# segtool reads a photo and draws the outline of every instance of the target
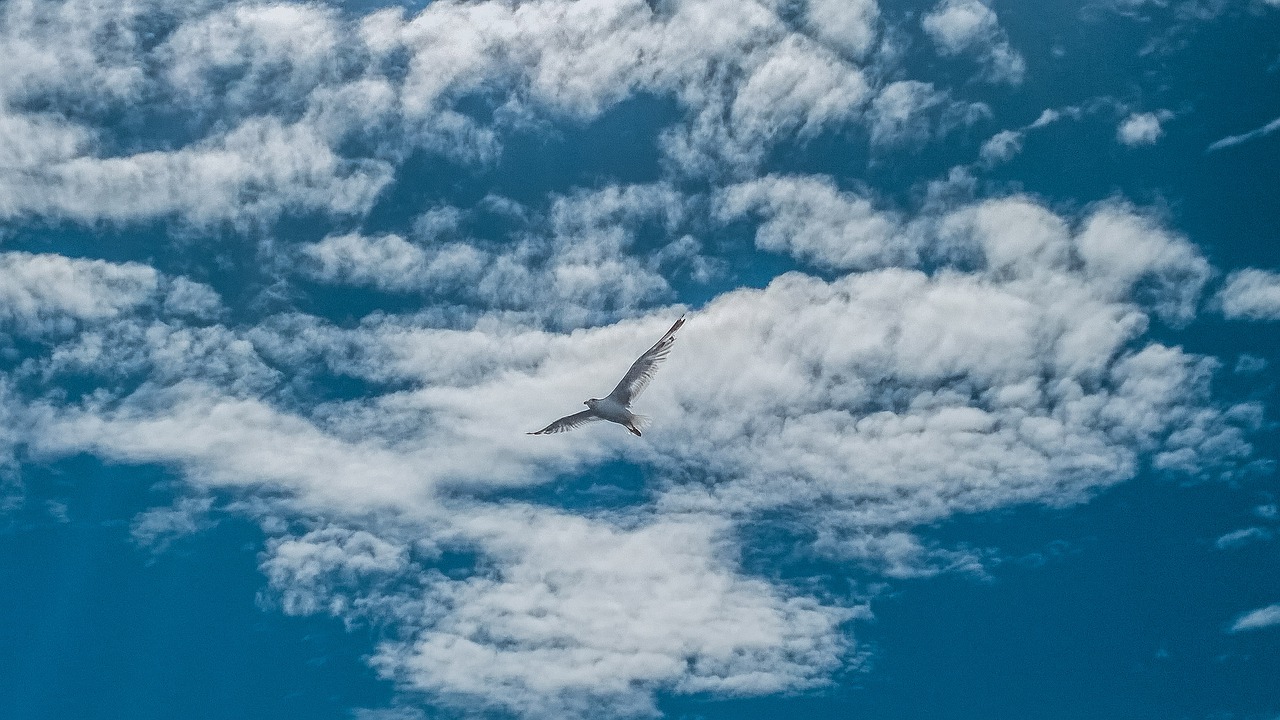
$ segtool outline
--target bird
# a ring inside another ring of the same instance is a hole
[[[683,314],[660,339],[634,362],[622,379],[606,398],[594,398],[583,401],[588,409],[556,420],[540,430],[525,434],[540,435],[561,433],[598,420],[605,420],[623,425],[635,436],[642,437],[641,427],[648,418],[630,411],[630,406],[651,381],[659,365],[669,354],[675,339],[675,334],[683,325],[686,319]]]

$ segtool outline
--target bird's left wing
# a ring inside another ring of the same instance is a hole
[[[602,419],[591,410],[589,409],[558,419],[539,431],[526,433],[531,435],[554,434],[564,432],[590,422]]]
[[[685,322],[685,317],[681,316],[657,343],[636,360],[623,378],[608,397],[627,407],[647,386],[653,377],[659,365],[668,355],[675,339],[675,334]]]

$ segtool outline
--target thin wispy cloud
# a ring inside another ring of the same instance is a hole
[[[1259,138],[1267,136],[1280,129],[1280,118],[1276,118],[1262,126],[1242,134],[1227,136],[1212,143],[1206,148],[1206,152],[1213,152],[1232,147]]]
[[[1238,617],[1230,627],[1229,632],[1236,633],[1261,630],[1280,625],[1280,604],[1274,604],[1245,613]]]

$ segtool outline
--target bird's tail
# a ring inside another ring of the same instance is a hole
[[[642,431],[649,426],[651,419],[647,416],[634,413],[630,413],[626,426],[631,433],[637,436],[642,436]]]

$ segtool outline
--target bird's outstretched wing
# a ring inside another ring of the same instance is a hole
[[[601,420],[602,418],[594,413],[595,412],[589,409],[558,419],[539,431],[526,433],[530,435],[554,434],[567,431],[592,421]]]
[[[685,322],[683,314],[664,335],[661,339],[635,361],[623,378],[608,397],[627,407],[647,386],[656,372],[658,366],[668,355],[675,339],[675,334]]]

